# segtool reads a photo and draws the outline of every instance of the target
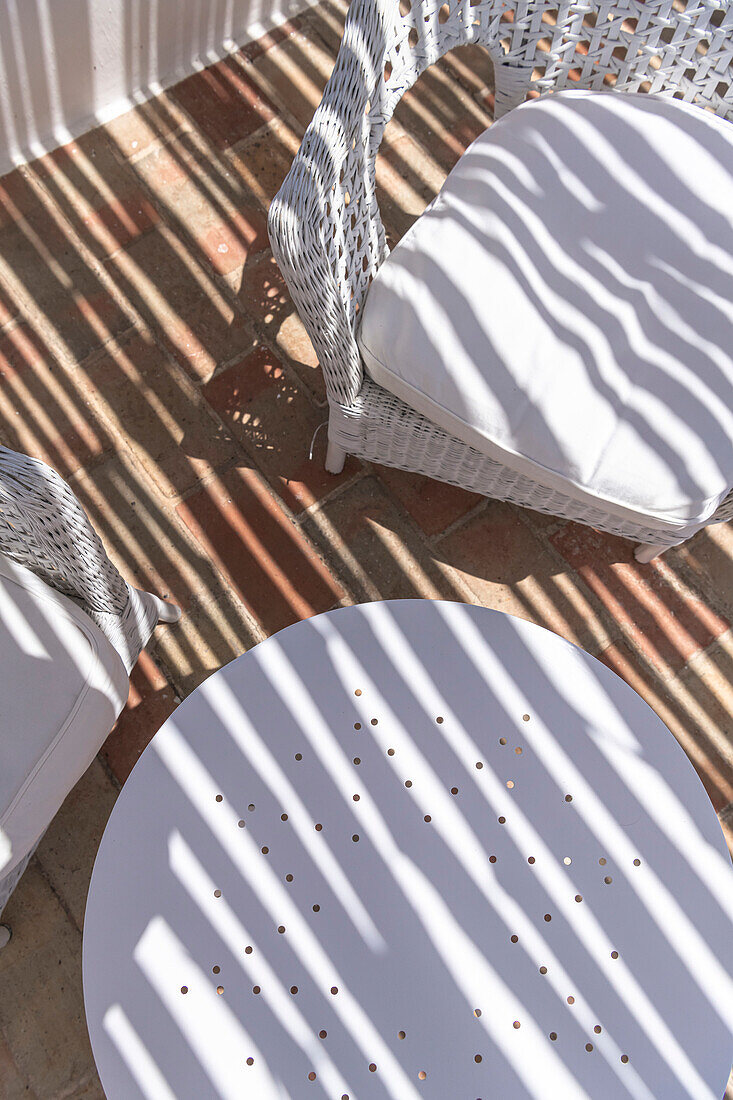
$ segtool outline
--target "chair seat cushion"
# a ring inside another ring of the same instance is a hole
[[[125,703],[130,683],[122,660],[101,631],[82,610],[27,570],[0,555],[0,879],[11,870],[36,843],[67,795],[97,754]]]
[[[560,92],[517,107],[478,138],[460,159],[437,197],[381,266],[365,300],[358,339],[366,368],[372,379],[449,433],[543,485],[632,518],[649,517],[687,537],[710,517],[733,481],[733,125],[704,110],[667,97],[620,93]]]

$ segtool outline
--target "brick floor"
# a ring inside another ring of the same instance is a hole
[[[638,566],[627,542],[414,476],[350,459],[338,478],[324,473],[325,432],[316,436],[313,462],[307,458],[313,435],[327,417],[325,388],[315,354],[269,248],[265,219],[333,63],[346,10],[343,0],[323,0],[298,18],[121,117],[0,180],[0,442],[43,458],[70,480],[120,569],[132,582],[174,599],[185,609],[181,623],[159,628],[132,675],[129,703],[99,757],[58,815],[6,911],[16,935],[0,956],[0,1098],[102,1097],[86,1035],[80,981],[82,915],[94,853],[116,795],[145,745],[178,702],[212,672],[290,621],[352,601],[408,597],[457,599],[499,608],[543,624],[599,655],[651,703],[689,754],[733,843],[733,526],[713,527],[652,566]],[[448,56],[407,95],[388,129],[378,165],[377,189],[389,238],[397,241],[428,202],[463,149],[490,120],[494,80],[484,52],[472,47]]]

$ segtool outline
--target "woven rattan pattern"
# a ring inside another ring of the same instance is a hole
[[[440,5],[439,0],[352,0],[336,65],[291,169],[271,207],[268,226],[274,252],[324,370],[330,406],[329,439],[349,453],[384,464],[422,473],[483,494],[582,522],[642,542],[668,546],[679,542],[679,534],[651,520],[635,522],[551,490],[496,462],[449,434],[364,377],[355,336],[359,310],[374,275],[389,252],[375,191],[375,163],[384,130],[400,98],[429,66],[455,46],[477,42],[488,50],[495,69],[497,118],[532,94],[568,88],[666,93],[708,108],[733,121],[733,5],[722,0],[617,0],[613,2],[538,3],[458,0]],[[711,518],[714,523],[733,516],[733,493]]]
[[[128,671],[133,667],[158,618],[158,603],[152,595],[131,588],[113,565],[82,507],[71,489],[55,471],[40,461],[0,446],[0,553],[32,571],[53,587],[77,602],[99,626],[119,653]]]

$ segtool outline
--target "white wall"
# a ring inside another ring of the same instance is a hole
[[[0,174],[65,142],[97,124],[119,115],[131,106],[227,54],[308,5],[309,0],[0,0]]]

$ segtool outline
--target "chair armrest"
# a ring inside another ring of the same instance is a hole
[[[159,618],[164,617],[171,621],[178,617],[177,610],[151,594],[131,588],[110,560],[99,537],[74,493],[58,473],[40,461],[0,446],[0,552],[37,575],[49,585],[75,601],[100,627],[115,647],[129,673]]]

